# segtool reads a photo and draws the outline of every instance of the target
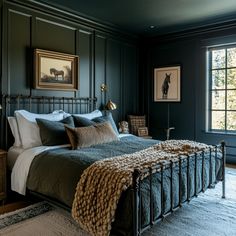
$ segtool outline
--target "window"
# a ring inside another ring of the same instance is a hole
[[[236,132],[236,45],[232,46],[224,47],[213,48],[209,50],[209,112],[209,129],[213,131],[230,132]]]

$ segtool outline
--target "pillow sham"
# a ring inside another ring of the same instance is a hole
[[[19,130],[19,133],[23,148],[29,148],[37,146],[41,146],[42,144],[39,132],[39,128],[36,122],[35,118],[40,118],[54,121],[58,121],[63,119],[63,113],[58,112],[60,113],[40,114],[32,113],[25,110],[17,110],[19,111],[15,111],[15,115],[17,122]]]
[[[39,127],[41,140],[43,145],[48,146],[59,145],[66,144],[70,143],[69,139],[65,130],[64,124],[66,124],[72,127],[74,127],[74,122],[72,117],[71,116],[59,121],[52,121],[44,119],[36,118],[36,121]]]
[[[19,131],[16,119],[15,117],[9,117],[7,118],[9,123],[12,134],[15,140],[14,144],[12,145],[15,147],[21,147],[22,145],[20,138]]]
[[[89,126],[94,125],[97,123],[100,123],[108,121],[111,125],[115,132],[118,137],[119,133],[118,131],[115,123],[111,113],[109,113],[105,115],[100,117],[97,117],[91,120],[87,119],[87,118],[75,116],[73,115],[75,126],[76,127],[85,127]]]
[[[97,123],[87,118],[83,117],[75,116],[73,114],[74,123],[75,127],[85,127],[89,126],[94,125]]]
[[[94,121],[97,123],[101,123],[107,121],[109,121],[111,125],[117,136],[119,135],[119,133],[117,129],[117,127],[111,113],[109,111],[107,114],[101,117],[98,117],[91,120]]]
[[[102,116],[102,112],[99,110],[94,110],[94,111],[90,113],[80,114],[71,114],[76,117],[81,117],[86,118],[90,120],[92,120],[94,118]]]
[[[74,149],[78,149],[86,147],[88,147],[99,144],[108,143],[114,141],[118,141],[119,139],[116,135],[114,130],[109,122],[105,122],[97,124],[96,124],[92,126],[82,127],[72,128],[66,125],[65,124],[66,131],[70,141],[73,150]]]

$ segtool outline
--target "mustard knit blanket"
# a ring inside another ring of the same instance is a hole
[[[132,185],[132,175],[135,169],[142,170],[146,168],[151,167],[159,163],[167,162],[175,160],[181,155],[191,154],[197,151],[204,151],[209,149],[209,145],[186,140],[169,140],[137,152],[99,161],[96,162],[86,169],[82,175],[80,180],[77,185],[76,192],[72,208],[72,216],[80,225],[83,229],[96,236],[106,236],[110,234],[111,224],[114,221],[117,205],[122,192]]]

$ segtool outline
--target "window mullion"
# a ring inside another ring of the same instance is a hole
[[[228,68],[228,64],[227,51],[227,47],[225,50],[226,55],[225,53],[225,66],[226,64],[225,68],[226,66],[225,73],[225,131],[227,131],[227,82]]]
[[[210,124],[210,128],[212,131],[212,51],[210,51],[209,56],[209,66],[210,68],[208,76],[209,76],[209,80],[210,86],[209,85],[210,90],[208,95],[209,103],[209,109],[208,124]]]

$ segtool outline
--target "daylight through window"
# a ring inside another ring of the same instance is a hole
[[[218,48],[210,49],[209,54],[209,89],[210,87],[209,98],[210,111],[209,118],[210,130],[214,131],[236,131],[236,45],[230,47]]]

